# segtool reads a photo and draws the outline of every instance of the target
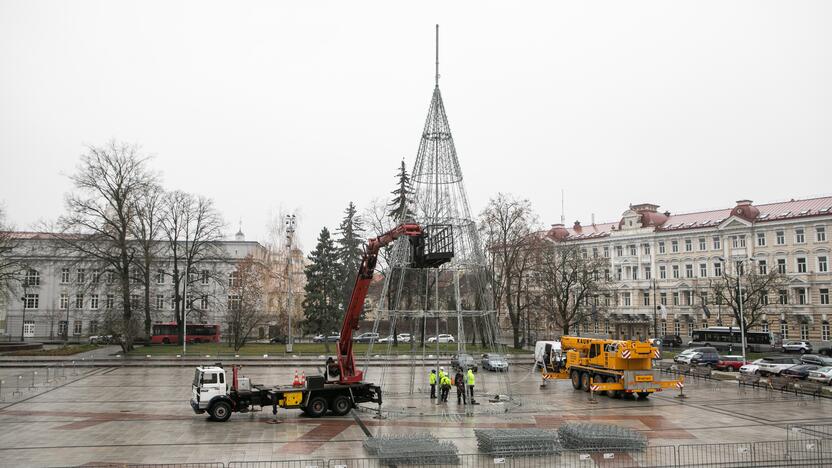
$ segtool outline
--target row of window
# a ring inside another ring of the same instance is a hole
[[[76,294],[73,299],[74,308],[78,310],[88,308],[91,310],[98,310],[101,306],[101,300],[103,299],[103,305],[105,309],[113,309],[115,304],[115,296],[112,294],[107,294],[102,298],[99,294],[90,294],[88,298],[85,294]],[[202,296],[192,299],[191,295],[186,295],[185,301],[187,309],[192,309],[198,298],[201,310],[206,310],[210,307],[209,296]],[[24,296],[24,309],[39,309],[39,294],[35,293],[29,293]],[[175,297],[171,296],[167,301],[164,295],[156,295],[156,309],[161,310],[165,308],[166,304],[169,304],[171,310],[175,309]],[[229,295],[227,300],[228,310],[239,310],[241,303],[241,298],[237,295]],[[62,311],[68,309],[70,304],[70,296],[65,293],[60,294],[59,307]],[[140,295],[131,295],[131,305],[137,309],[141,304]]]
[[[690,306],[695,305],[695,295],[693,290],[686,290],[684,291],[676,291],[671,293],[672,305],[677,306]],[[810,294],[808,288],[794,288],[794,296],[797,305],[806,305],[810,304]],[[830,305],[830,292],[829,288],[819,288],[818,292],[819,305]],[[633,292],[621,292],[619,304],[625,306],[635,306]],[[785,289],[780,289],[777,294],[778,303],[782,305],[787,305],[790,303],[789,296],[789,291]],[[652,293],[644,290],[641,294],[641,304],[644,306],[651,306],[651,301]],[[660,305],[668,305],[668,292],[662,292],[658,294]],[[764,305],[769,305],[769,294],[766,292],[760,294],[760,302]],[[707,292],[700,294],[700,303],[705,305],[709,304]],[[721,296],[717,296],[716,301],[716,305],[722,305]],[[605,305],[609,306],[609,296],[604,296]],[[744,302],[749,300],[743,291]],[[596,296],[595,300],[597,305],[598,298]]]
[[[670,277],[674,279],[685,278],[707,278],[712,271],[713,277],[721,277],[723,273],[723,262],[714,262],[710,271],[708,263],[699,263],[697,270],[694,264],[690,263],[682,265],[670,265]],[[652,269],[649,265],[644,267],[634,266],[616,267],[616,277],[617,281],[628,280],[638,280],[642,271],[645,280],[652,280]],[[814,273],[829,273],[829,256],[820,254],[816,259]],[[795,268],[794,272],[803,274],[808,273],[808,257],[803,256],[795,258]],[[779,273],[784,274],[789,273],[786,258],[778,258],[775,263]],[[768,260],[757,260],[756,263],[759,273],[763,275],[768,273]],[[667,265],[658,265],[659,279],[668,279]],[[742,274],[744,269],[743,262],[737,262],[735,266],[735,272]],[[685,266],[683,274],[680,266]]]
[[[693,252],[695,247],[700,251],[707,251],[709,243],[707,237],[700,237],[695,241],[691,238],[685,239],[681,242],[677,240],[670,240],[669,249],[670,253]],[[733,248],[746,247],[746,235],[732,235],[727,238]],[[826,225],[814,226],[815,242],[827,242]],[[806,244],[806,228],[794,228],[794,244]],[[786,234],[784,229],[774,230],[774,245],[786,245]],[[757,246],[762,247],[768,245],[767,232],[757,232],[756,237]],[[712,236],[710,240],[711,250],[722,250],[721,236]],[[639,246],[635,244],[626,245],[626,253],[630,256],[635,256],[639,254]],[[661,240],[657,242],[658,254],[664,254],[668,252],[668,241]],[[649,243],[644,243],[640,245],[641,255],[651,255],[651,247]],[[618,245],[614,247],[616,256],[620,257],[625,255],[625,246]],[[592,257],[598,257],[599,252],[597,247],[592,247]],[[609,247],[604,246],[603,251],[603,257],[609,257]],[[588,252],[583,248],[583,256],[587,256]]]
[[[800,339],[808,341],[811,328],[810,324],[802,322],[799,326]],[[826,341],[830,341],[830,324],[824,321],[821,325],[821,340]],[[790,326],[788,322],[780,321],[779,332],[783,339],[789,339]],[[679,320],[673,320],[673,334],[682,336],[682,322]],[[662,336],[668,335],[668,320],[660,320],[660,331]],[[760,331],[766,333],[770,332],[770,327],[768,322],[764,321],[761,325],[754,327],[755,331]],[[688,322],[687,331],[687,336],[693,336],[693,332],[696,328],[696,324],[692,322]],[[592,329],[592,333],[600,333],[601,328],[599,321],[594,321]],[[611,323],[605,320],[604,325],[605,332],[609,335],[611,334]],[[575,333],[580,335],[581,329],[580,324],[575,327]],[[706,328],[710,325],[706,321],[701,323],[701,328]],[[590,327],[585,324],[583,329],[590,332]]]
[[[92,284],[96,284],[100,283],[102,278],[101,270],[95,269],[88,271],[84,268],[77,268],[75,271],[75,283],[86,283],[88,278]],[[38,286],[41,284],[40,279],[40,274],[37,270],[29,269],[24,274],[24,286]],[[208,285],[211,275],[209,270],[201,270],[198,275],[193,272],[189,277],[189,282],[195,283],[198,280],[202,285]],[[70,268],[62,268],[60,275],[60,284],[68,284],[71,282],[72,276]],[[228,287],[239,287],[240,278],[238,272],[235,271],[228,274]],[[154,277],[156,284],[165,284],[165,279],[168,275],[164,269],[158,269]],[[116,277],[115,273],[108,270],[105,274],[106,283],[111,284],[116,281]],[[130,275],[132,283],[139,283],[140,275],[134,271]]]

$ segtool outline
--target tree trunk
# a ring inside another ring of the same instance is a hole
[[[145,334],[148,339],[151,335],[151,325],[152,323],[151,318],[150,295],[150,270],[149,272],[150,265],[149,261],[145,263],[144,282],[144,294],[145,298],[144,305],[145,316],[144,323]]]

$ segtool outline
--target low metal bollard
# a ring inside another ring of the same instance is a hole
[[[16,389],[13,393],[12,396],[14,397],[15,395],[22,396],[22,393],[20,389],[20,383],[22,379],[22,375],[19,375],[17,378],[17,382]]]
[[[32,378],[32,382],[30,388],[32,390],[36,388],[35,381],[37,375],[37,371],[33,371]]]

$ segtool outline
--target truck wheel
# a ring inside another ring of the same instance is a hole
[[[576,370],[572,370],[570,376],[573,388],[576,390],[580,390],[581,388],[581,376],[580,372]]]
[[[327,409],[327,404],[326,399],[322,396],[311,397],[306,406],[306,413],[311,417],[317,418],[322,416],[326,413]]]
[[[348,414],[352,408],[352,404],[348,396],[343,395],[339,395],[334,398],[331,405],[331,410],[334,414],[338,416],[342,416]]]
[[[614,390],[608,390],[605,392],[606,396],[611,398],[615,397],[616,391]],[[615,378],[611,376],[609,376],[604,379],[605,384],[606,383],[615,383]]]
[[[581,374],[581,385],[582,389],[586,392],[590,392],[590,380],[591,376],[589,372],[585,372]]]
[[[638,392],[638,399],[641,400],[645,400],[648,398],[649,394],[649,392]]]
[[[221,422],[227,421],[230,417],[231,413],[231,408],[228,403],[223,401],[219,401],[210,407],[209,412],[211,419]]]

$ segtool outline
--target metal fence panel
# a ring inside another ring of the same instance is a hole
[[[677,466],[690,467],[741,467],[754,466],[753,443],[730,443],[728,444],[710,444],[682,445],[678,446]]]
[[[788,441],[755,442],[753,446],[756,466],[774,467],[785,466],[823,466],[825,458],[829,464],[832,460],[824,456],[822,445],[820,440]]]
[[[221,462],[197,462],[195,463],[180,463],[158,464],[135,464],[115,465],[126,468],[223,468],[226,466]]]
[[[321,459],[306,459],[302,460],[292,460],[270,461],[233,461],[228,464],[228,468],[326,468],[327,464],[325,460]]]

